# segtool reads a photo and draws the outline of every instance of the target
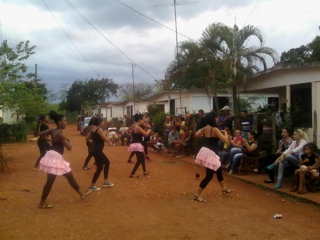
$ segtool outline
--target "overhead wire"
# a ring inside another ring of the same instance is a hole
[[[169,27],[154,19],[140,12],[126,4],[118,0],[115,1],[119,3],[120,4],[121,4],[126,7],[140,15],[160,25],[180,35],[193,41],[193,39],[183,34],[176,31],[176,30]]]
[[[132,59],[124,52],[118,47],[110,40],[97,28],[83,15],[80,11],[67,0],[65,0],[69,5],[72,8],[81,16],[84,20],[85,21],[94,29],[106,40],[117,50],[132,63],[140,69],[146,74],[155,80],[157,80],[157,79],[144,69]]]
[[[55,20],[64,33],[71,42],[76,49],[82,57],[91,68],[97,75],[99,77],[100,75],[90,63],[77,46],[67,33],[52,12],[49,7],[45,2],[44,0],[42,0],[42,1],[48,10],[52,15]]]

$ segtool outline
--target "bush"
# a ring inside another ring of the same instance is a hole
[[[20,122],[19,122],[11,124],[0,124],[0,140],[1,142],[20,141],[25,141],[27,136],[27,129],[26,125],[24,121]]]

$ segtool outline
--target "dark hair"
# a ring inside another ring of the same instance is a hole
[[[198,110],[198,112],[204,113],[204,111],[205,110],[202,109]]]
[[[254,136],[254,138],[256,141],[259,137],[259,135],[258,131],[252,131],[248,132],[253,136]]]
[[[89,122],[88,125],[89,126],[93,125],[93,122],[95,118],[96,117],[92,117]]]
[[[103,120],[102,118],[96,117],[92,117],[90,121],[89,124],[90,124],[91,121],[91,123],[92,125],[99,126]]]
[[[287,127],[283,127],[282,130],[286,130],[288,132],[289,136],[291,132],[289,128]]]
[[[311,143],[308,143],[303,146],[303,149],[304,151],[307,146],[311,151],[312,154],[316,153],[317,155],[318,148],[316,144],[309,142]]]
[[[139,113],[136,113],[134,116],[134,121],[137,122],[143,118],[143,115]]]
[[[52,120],[54,120],[54,121],[56,124],[57,125],[59,124],[59,120],[60,122],[65,116],[61,114],[59,114],[53,110],[51,111],[50,111],[49,115]]]
[[[248,111],[244,109],[245,110],[241,110],[241,112],[248,113]]]
[[[211,126],[213,127],[217,127],[216,120],[215,118],[218,117],[217,113],[215,112],[208,112],[210,113],[206,114],[205,119],[206,124]]]
[[[46,118],[46,115],[41,114],[40,116],[39,114],[39,120],[42,121]]]

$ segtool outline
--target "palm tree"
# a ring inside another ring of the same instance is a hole
[[[235,25],[231,28],[222,23],[213,23],[205,29],[200,40],[200,46],[211,54],[213,58],[221,59],[223,63],[228,85],[232,90],[232,94],[234,109],[235,113],[239,112],[239,106],[237,98],[237,87],[240,81],[245,80],[246,76],[259,71],[258,63],[262,64],[264,70],[267,70],[266,57],[269,56],[272,60],[274,64],[277,62],[277,54],[275,50],[264,46],[264,38],[258,28],[251,25],[244,26],[241,30]],[[249,46],[249,40],[253,37],[257,38],[259,42],[259,46]]]
[[[214,96],[214,104],[216,109],[218,109],[217,90],[221,85],[221,60],[217,58],[210,53],[205,49],[200,46],[199,42],[189,41],[184,41],[179,44],[179,47],[176,61],[171,62],[166,71],[166,79],[167,85],[171,86],[173,90],[174,89],[179,89],[183,88],[188,89],[205,89],[205,90],[210,100]]]

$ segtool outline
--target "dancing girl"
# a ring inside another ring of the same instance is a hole
[[[143,140],[143,137],[145,137],[149,135],[151,131],[149,127],[147,131],[143,130],[146,129],[145,123],[143,119],[143,115],[141,114],[136,114],[135,113],[134,118],[135,123],[132,130],[132,140],[130,146],[128,150],[132,153],[136,154],[137,160],[137,161],[129,177],[134,178],[139,177],[134,174],[140,165],[141,163],[144,175],[144,176],[148,176],[149,174],[150,173],[146,170],[145,163],[145,159],[144,148],[142,144]]]
[[[40,154],[40,155],[36,161],[36,162],[33,168],[35,171],[39,170],[39,165],[40,161],[44,156],[46,153],[46,152],[50,150],[50,145],[49,143],[50,139],[48,135],[43,135],[38,138],[37,144],[39,148]],[[38,120],[34,136],[36,137],[39,136],[39,132],[41,132],[49,129],[49,127],[45,124],[48,123],[48,117],[45,115],[41,115]]]
[[[66,119],[62,114],[58,114],[54,111],[50,111],[50,118],[54,120],[56,127],[55,129],[50,129],[40,132],[39,137],[49,135],[51,136],[52,146],[51,148],[40,161],[40,170],[44,171],[47,175],[47,180],[44,186],[43,191],[40,202],[38,208],[44,209],[53,208],[52,204],[47,204],[46,200],[50,192],[54,182],[57,176],[61,175],[67,178],[68,181],[71,186],[79,195],[82,200],[86,198],[92,192],[88,190],[84,193],[83,193],[76,181],[71,171],[70,163],[64,160],[62,156],[64,152],[64,147],[71,152],[72,146],[69,139],[61,131],[66,128],[67,123]]]
[[[104,170],[104,180],[103,187],[113,187],[114,183],[108,182],[108,177],[110,162],[106,155],[103,153],[104,143],[105,142],[109,143],[109,140],[102,129],[103,120],[101,118],[95,117],[92,121],[92,125],[93,125],[90,132],[86,137],[86,141],[92,140],[92,146],[90,150],[90,152],[94,158],[97,167],[96,171],[93,176],[91,184],[88,190],[92,190],[97,191],[101,190],[99,187],[95,186],[95,184],[99,177],[102,170]]]
[[[204,143],[198,154],[197,154],[195,162],[205,167],[206,171],[206,176],[201,182],[198,189],[194,194],[193,199],[194,201],[203,202],[207,202],[200,195],[205,188],[212,179],[215,171],[216,172],[219,183],[222,189],[222,193],[225,194],[233,192],[232,190],[227,189],[224,183],[224,179],[222,173],[220,158],[218,155],[219,150],[219,146],[218,144],[219,140],[225,143],[228,141],[228,136],[226,130],[219,130],[216,123],[217,119],[217,114],[214,112],[209,112],[205,117],[206,122],[207,126],[201,129],[196,132],[195,137],[204,137]]]

